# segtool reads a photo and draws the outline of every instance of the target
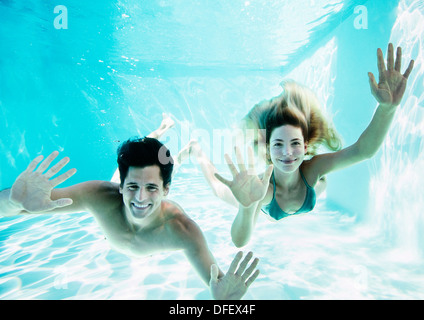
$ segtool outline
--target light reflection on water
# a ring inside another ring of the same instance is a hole
[[[178,252],[164,253],[141,259],[131,258],[111,250],[92,217],[86,213],[65,216],[37,217],[32,218],[20,217],[2,225],[1,234],[8,238],[4,241],[0,256],[2,267],[0,299],[210,299],[209,291],[186,260],[183,254]],[[253,250],[261,260],[260,265],[261,275],[251,287],[245,299],[424,299],[423,265],[422,261],[407,259],[366,226],[357,225],[354,218],[328,207],[325,200],[320,199],[315,213],[286,219],[283,223],[272,223],[262,216],[259,220],[255,234],[250,244],[242,250]],[[184,175],[176,176],[170,198],[179,202],[202,229],[221,269],[226,270],[237,250],[231,243],[229,229],[235,213],[234,209],[213,198],[211,193],[202,176],[192,172],[190,186],[196,193],[187,193],[187,179]]]

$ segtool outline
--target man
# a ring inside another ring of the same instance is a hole
[[[66,157],[50,168],[52,161],[58,156],[58,152],[53,152],[43,161],[43,156],[36,157],[17,179],[11,189],[0,191],[0,215],[9,216],[21,214],[90,212],[98,223],[112,247],[117,251],[133,256],[144,256],[159,252],[174,250],[183,250],[188,259],[204,281],[209,284],[212,296],[216,299],[240,299],[259,274],[259,270],[255,270],[259,261],[256,257],[247,269],[253,253],[249,252],[240,264],[243,253],[237,253],[226,275],[218,268],[201,230],[195,222],[189,218],[178,204],[165,198],[169,191],[173,168],[173,160],[168,149],[156,139],[146,137],[126,140],[118,149],[118,164],[121,180],[120,184],[107,181],[90,181],[59,189],[55,187],[75,174],[76,170],[72,169],[54,178],[70,160]]]

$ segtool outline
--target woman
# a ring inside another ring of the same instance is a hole
[[[408,77],[412,70],[414,62],[412,59],[404,75],[400,74],[401,62],[401,48],[397,49],[396,61],[394,61],[393,44],[388,45],[387,69],[381,49],[377,50],[379,77],[379,84],[372,73],[368,73],[372,93],[379,105],[370,124],[353,145],[335,152],[316,155],[316,147],[323,144],[331,149],[336,150],[340,148],[340,142],[334,130],[320,117],[315,117],[311,103],[302,101],[302,96],[298,99],[286,93],[270,101],[269,110],[262,115],[266,132],[266,155],[269,165],[262,177],[254,174],[253,151],[250,147],[248,153],[248,169],[244,165],[240,150],[236,148],[235,152],[238,165],[238,170],[227,154],[225,158],[234,179],[229,181],[215,172],[215,177],[230,189],[238,205],[238,213],[233,223],[231,231],[233,243],[238,247],[246,245],[251,237],[260,210],[276,221],[288,216],[311,211],[314,207],[318,190],[323,177],[333,171],[341,169],[370,158],[378,151],[386,135],[405,90]],[[326,132],[325,134],[315,134],[319,131]],[[308,160],[308,154],[313,156]]]
[[[321,146],[333,151],[340,150],[342,144],[338,134],[327,117],[324,116],[317,98],[311,90],[293,81],[286,81],[282,83],[283,90],[282,94],[269,100],[262,101],[254,106],[242,120],[240,126],[245,135],[244,141],[248,143],[252,143],[254,150],[260,161],[270,165],[269,155],[267,155],[266,140],[266,119],[269,114],[283,105],[293,112],[298,112],[301,118],[309,118],[309,136],[308,149],[305,156],[309,158],[315,155]],[[216,176],[217,172],[216,168],[203,151],[197,141],[190,141],[188,148],[190,153],[194,155],[201,168],[206,179],[215,195],[230,204],[238,207],[238,202],[234,197],[230,189]],[[326,180],[323,176],[318,182],[315,188],[317,196],[325,190],[326,184]],[[250,130],[251,135],[246,134]],[[284,119],[283,115],[278,116]]]

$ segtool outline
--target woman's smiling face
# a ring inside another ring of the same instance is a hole
[[[269,145],[269,154],[274,167],[286,173],[294,172],[300,166],[304,159],[307,148],[307,146],[304,141],[302,130],[298,127],[290,125],[284,125],[274,129],[271,134]]]

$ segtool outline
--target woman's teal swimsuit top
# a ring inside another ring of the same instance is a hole
[[[265,213],[277,220],[296,214],[304,213],[309,212],[313,209],[316,203],[316,195],[315,191],[307,182],[301,170],[299,169],[302,178],[305,184],[307,190],[305,199],[303,204],[301,208],[294,213],[293,214],[289,214],[283,211],[278,204],[276,198],[275,199],[276,187],[274,173],[272,175],[273,187],[273,196],[272,201],[268,204],[262,207],[261,210]]]

